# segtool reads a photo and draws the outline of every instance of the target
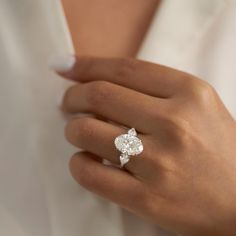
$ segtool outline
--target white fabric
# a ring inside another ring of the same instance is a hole
[[[165,233],[110,203],[89,193],[77,185],[70,176],[67,166],[69,158],[75,149],[64,141],[63,132],[65,122],[58,108],[58,98],[70,83],[56,77],[47,67],[47,58],[53,54],[67,54],[73,52],[71,41],[60,4],[57,0],[0,0],[0,125],[0,235],[15,236],[95,236],[166,235]],[[232,114],[236,115],[236,108],[234,104],[236,100],[236,72],[235,68],[236,54],[236,28],[234,24],[236,20],[236,2],[232,0],[182,0],[176,1],[164,0],[154,19],[138,57],[144,59],[178,68],[192,73],[209,81],[218,91]]]
[[[236,19],[236,1],[232,0],[164,0],[159,11],[155,17],[146,39],[139,53],[139,58],[170,66],[193,74],[207,81],[216,88],[225,104],[236,118],[236,71],[235,67],[236,55],[236,29],[235,25]]]

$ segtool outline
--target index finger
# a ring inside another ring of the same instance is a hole
[[[130,58],[109,58],[87,57],[74,57],[70,56],[71,64],[73,64],[69,70],[57,70],[58,73],[64,77],[80,82],[88,82],[100,80],[114,83],[149,95],[162,98],[167,98],[175,94],[176,91],[180,89],[185,78],[190,76],[189,74],[164,66],[152,63],[134,59]]]

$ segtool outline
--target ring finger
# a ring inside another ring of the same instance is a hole
[[[89,117],[80,118],[74,119],[68,123],[67,128],[66,126],[65,133],[67,138],[70,143],[76,146],[87,151],[103,158],[110,161],[115,164],[121,164],[119,159],[120,153],[115,147],[114,143],[114,139],[119,135],[123,134],[127,132],[124,128],[116,126],[112,124]],[[135,162],[132,160],[132,164],[136,162],[135,167],[139,165],[137,160],[141,158],[145,155],[145,151],[137,157]],[[147,140],[144,135],[139,135],[145,147],[147,144]],[[129,163],[129,168],[131,165]]]

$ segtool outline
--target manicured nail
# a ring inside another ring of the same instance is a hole
[[[48,62],[49,67],[54,70],[60,73],[66,73],[70,71],[74,66],[76,61],[75,57],[71,55],[67,55],[63,56],[64,55],[56,55],[58,56],[53,55],[55,56],[51,56]]]

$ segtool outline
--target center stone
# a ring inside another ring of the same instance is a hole
[[[142,143],[140,139],[133,135],[128,134],[124,134],[119,136],[115,139],[115,145],[117,149],[123,153],[125,153],[132,156],[134,155],[138,155],[139,154],[143,151],[143,147]]]

